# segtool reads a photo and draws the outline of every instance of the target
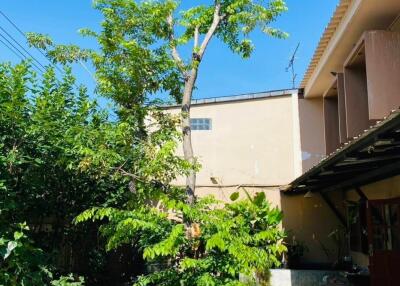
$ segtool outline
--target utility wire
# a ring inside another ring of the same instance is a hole
[[[0,10],[0,14],[15,28],[18,32],[28,40],[24,32],[8,17],[5,13]],[[64,73],[58,66],[50,61],[47,56],[42,50],[37,47],[35,47],[50,63],[53,66],[61,73]],[[94,76],[89,70],[85,64],[81,61],[79,61],[79,63],[91,77],[96,83],[96,80]]]
[[[0,15],[1,15],[18,31],[28,42],[28,39],[25,33],[9,18],[5,13],[0,10]],[[50,61],[50,60],[44,52],[39,48],[37,47],[33,47],[50,63],[51,66],[55,68],[62,74],[63,74],[66,72],[61,69],[60,70],[59,66]],[[80,88],[75,82],[74,84],[77,89],[79,89]]]
[[[2,31],[15,43],[28,55],[37,63],[45,70],[46,69],[39,60],[38,60],[27,50],[11,35],[2,27],[0,25],[0,30]]]
[[[9,18],[5,13],[0,10],[0,14],[18,31],[27,41],[28,39],[25,33]],[[52,66],[56,68],[60,73],[64,73],[63,72],[58,66],[54,64],[48,59],[46,54],[40,49],[37,47],[34,48],[39,51],[49,62]]]
[[[5,42],[1,39],[0,38],[0,43],[1,43],[12,52],[18,57],[22,60],[24,60],[24,58],[14,50]]]
[[[12,47],[14,51],[16,51],[21,55],[23,59],[28,59],[28,57],[23,53],[11,42],[2,34],[0,32],[0,37],[8,43],[8,48],[11,48],[9,47],[10,45]],[[33,62],[32,63],[32,64],[35,68],[36,66],[37,71],[40,71],[38,72],[43,73],[43,70]]]

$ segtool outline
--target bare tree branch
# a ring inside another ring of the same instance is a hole
[[[175,62],[179,69],[182,73],[184,76],[186,73],[186,71],[184,63],[182,60],[176,47],[174,32],[174,28],[173,17],[171,13],[167,18],[167,22],[169,26],[170,30],[169,35],[169,43],[171,50],[172,56]]]
[[[202,58],[207,47],[217,28],[221,20],[220,12],[221,6],[219,2],[217,1],[216,1],[213,19],[213,21],[207,33],[204,38],[199,50],[198,55],[200,59]]]
[[[199,39],[199,26],[196,26],[194,32],[194,50],[196,51],[198,47]]]

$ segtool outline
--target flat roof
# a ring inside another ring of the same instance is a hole
[[[280,90],[276,90],[259,92],[242,94],[226,96],[214,97],[205,98],[201,99],[193,99],[191,102],[191,106],[196,105],[213,104],[218,103],[235,102],[242,101],[255,100],[274,97],[285,96],[300,93],[301,90],[297,89],[282,89]],[[168,108],[181,107],[177,103],[172,105],[165,105],[164,107]]]

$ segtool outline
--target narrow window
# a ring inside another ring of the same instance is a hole
[[[212,126],[211,123],[211,119],[209,118],[192,118],[190,121],[192,131],[193,130],[211,130]]]

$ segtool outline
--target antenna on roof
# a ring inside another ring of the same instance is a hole
[[[300,41],[290,59],[288,66],[286,68],[286,72],[289,72],[290,70],[292,77],[292,88],[294,89],[296,86],[296,82],[297,74],[295,72],[294,64],[296,59],[296,55],[298,51],[300,45]]]

